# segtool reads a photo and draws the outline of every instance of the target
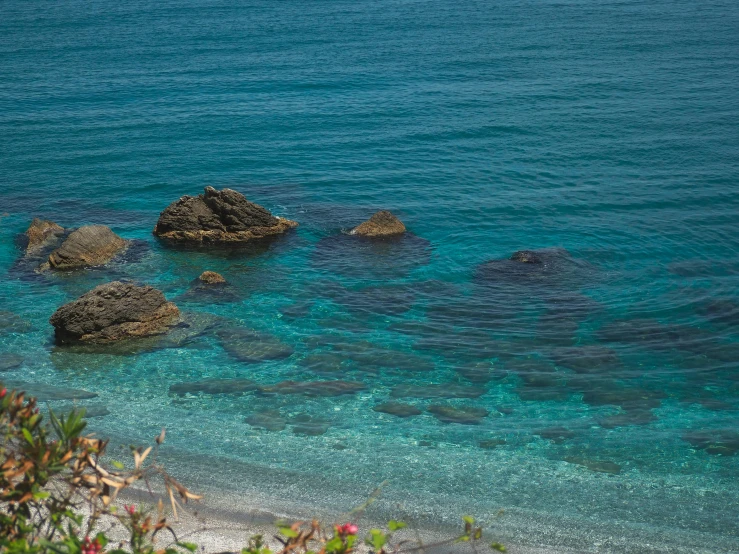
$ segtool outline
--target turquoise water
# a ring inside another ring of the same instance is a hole
[[[510,544],[553,545],[591,552],[739,552],[739,239],[735,229],[739,200],[739,8],[731,1],[461,1],[157,2],[5,2],[0,5],[0,298],[0,353],[21,355],[24,362],[2,374],[64,407],[71,387],[98,395],[78,402],[96,409],[91,428],[118,441],[148,441],[167,426],[167,455],[184,482],[208,491],[233,490],[240,505],[294,506],[337,512],[359,504],[380,482],[389,481],[368,516],[399,515],[422,526],[452,525],[463,513],[474,513]],[[48,319],[56,308],[102,282],[122,278],[150,283],[179,305],[190,325],[164,343],[148,343],[135,351],[83,352],[55,347]],[[158,214],[169,202],[209,185],[234,188],[275,213],[301,222],[298,231],[260,248],[228,252],[171,250],[150,235]],[[36,215],[68,226],[105,223],[137,246],[106,268],[58,276],[38,276],[22,261],[15,239]],[[343,380],[364,385],[347,395],[169,393],[169,386],[209,378],[248,378],[259,384]],[[341,233],[383,207],[399,215],[413,234],[400,242],[361,246]],[[482,408],[490,413],[475,424],[447,423],[426,409],[433,405]],[[191,291],[191,282],[205,269],[222,272],[232,286],[215,299]],[[258,330],[260,344],[241,343],[246,350],[293,352],[279,359],[245,361],[234,346],[239,329]],[[543,249],[547,270],[522,273],[501,260],[521,249]],[[402,419],[372,408],[390,400],[415,406],[423,413]]]

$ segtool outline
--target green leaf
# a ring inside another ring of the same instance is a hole
[[[298,537],[299,533],[299,532],[289,527],[280,527],[279,530],[281,534],[288,538],[294,538]]]
[[[503,544],[495,542],[490,545],[491,548],[500,552],[507,552],[506,548]]]
[[[184,548],[190,552],[194,552],[198,549],[197,544],[186,542],[176,542],[177,546]]]
[[[474,524],[475,521],[473,517],[469,516],[463,516],[462,518],[464,522],[470,525]]]
[[[124,464],[118,461],[114,460],[112,460],[111,463],[116,469],[123,470],[125,466],[124,465]]]
[[[407,524],[403,522],[394,520],[392,520],[388,522],[388,527],[390,531],[396,531],[407,527]]]
[[[34,446],[34,441],[32,436],[30,432],[27,428],[22,428],[22,433],[27,442],[32,446]]]

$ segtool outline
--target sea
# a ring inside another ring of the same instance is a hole
[[[454,531],[469,514],[485,527],[485,537],[515,547],[606,553],[739,553],[739,3],[727,0],[160,0],[1,0],[0,22],[0,381],[33,393],[54,410],[87,407],[90,431],[111,439],[110,456],[126,459],[126,444],[148,444],[166,427],[160,458],[181,482],[237,513],[342,514],[374,498],[363,516],[368,522],[399,518],[419,528]],[[152,285],[179,306],[184,321],[166,337],[97,349],[56,346],[49,318],[58,307],[114,279]],[[160,212],[181,196],[201,194],[206,186],[232,189],[300,227],[280,238],[239,248],[177,248],[151,234]],[[69,273],[38,273],[18,240],[35,216],[69,227],[104,224],[132,243],[127,251],[105,266]],[[408,233],[393,240],[363,241],[346,233],[383,208],[402,219]],[[204,270],[218,271],[229,283],[206,290],[195,281]],[[521,249],[533,251],[541,264],[521,264],[509,258]]]

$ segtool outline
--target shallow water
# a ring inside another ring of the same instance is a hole
[[[78,402],[96,406],[92,429],[121,441],[148,441],[166,424],[171,461],[194,488],[235,490],[237,497],[341,511],[360,503],[380,482],[388,481],[374,515],[400,514],[423,525],[451,524],[465,512],[490,522],[504,540],[608,552],[739,551],[739,242],[736,229],[739,138],[739,8],[732,2],[454,2],[429,1],[201,2],[8,2],[0,6],[0,271],[0,353],[22,355],[0,359],[3,380],[22,384],[60,407],[85,394],[51,389],[48,385],[98,394]],[[94,352],[55,348],[48,319],[57,307],[104,281],[123,278],[154,284],[186,312],[190,327],[131,349]],[[168,203],[207,185],[235,188],[275,213],[301,222],[297,231],[279,240],[239,251],[174,250],[150,236],[158,214]],[[35,215],[69,227],[98,222],[141,244],[108,267],[68,275],[36,276],[14,242]],[[399,215],[412,233],[399,241],[363,244],[341,233],[383,207]],[[232,285],[222,296],[199,295],[190,284],[205,269],[221,272]],[[242,379],[241,384],[210,382],[207,392],[169,393],[171,385],[208,379]],[[505,260],[520,248],[538,250],[545,264],[525,268]],[[349,385],[284,385],[262,394],[243,379],[257,383],[346,381]],[[399,417],[372,408],[389,401],[415,406],[422,414]]]

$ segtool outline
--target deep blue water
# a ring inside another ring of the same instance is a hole
[[[234,490],[240,505],[342,511],[362,502],[378,483],[389,481],[369,516],[399,515],[426,527],[453,523],[463,513],[474,513],[511,544],[568,546],[587,552],[739,552],[739,244],[739,5],[729,1],[382,0],[90,2],[0,2],[0,273],[0,353],[21,354],[24,363],[2,375],[7,381],[92,391],[99,397],[80,403],[111,411],[91,421],[93,430],[121,441],[148,441],[167,425],[169,457],[185,483],[207,490]],[[48,319],[57,307],[104,281],[123,278],[153,284],[179,305],[202,334],[135,352],[90,353],[55,348]],[[205,185],[234,188],[279,215],[300,221],[299,230],[262,248],[228,252],[171,250],[150,235],[160,211],[182,194],[198,194]],[[123,237],[142,241],[129,255],[103,268],[65,275],[39,276],[21,262],[16,238],[36,215],[70,227],[91,223],[107,224]],[[169,394],[171,384],[236,376],[264,384],[341,379],[365,384],[364,390],[343,396]],[[360,247],[341,233],[383,207],[399,215],[413,234],[403,241]],[[258,330],[265,349],[279,341],[295,350],[287,359],[243,362],[227,352],[235,328]],[[232,284],[231,295],[213,300],[188,293],[193,279],[205,269],[220,271]],[[476,425],[445,423],[425,409],[438,404],[489,410]],[[501,260],[520,249],[545,249],[546,271],[522,274]],[[424,413],[403,420],[371,409],[390,399],[418,406]],[[268,431],[251,425],[269,408],[286,420],[283,431]],[[53,389],[51,406],[68,406]]]

